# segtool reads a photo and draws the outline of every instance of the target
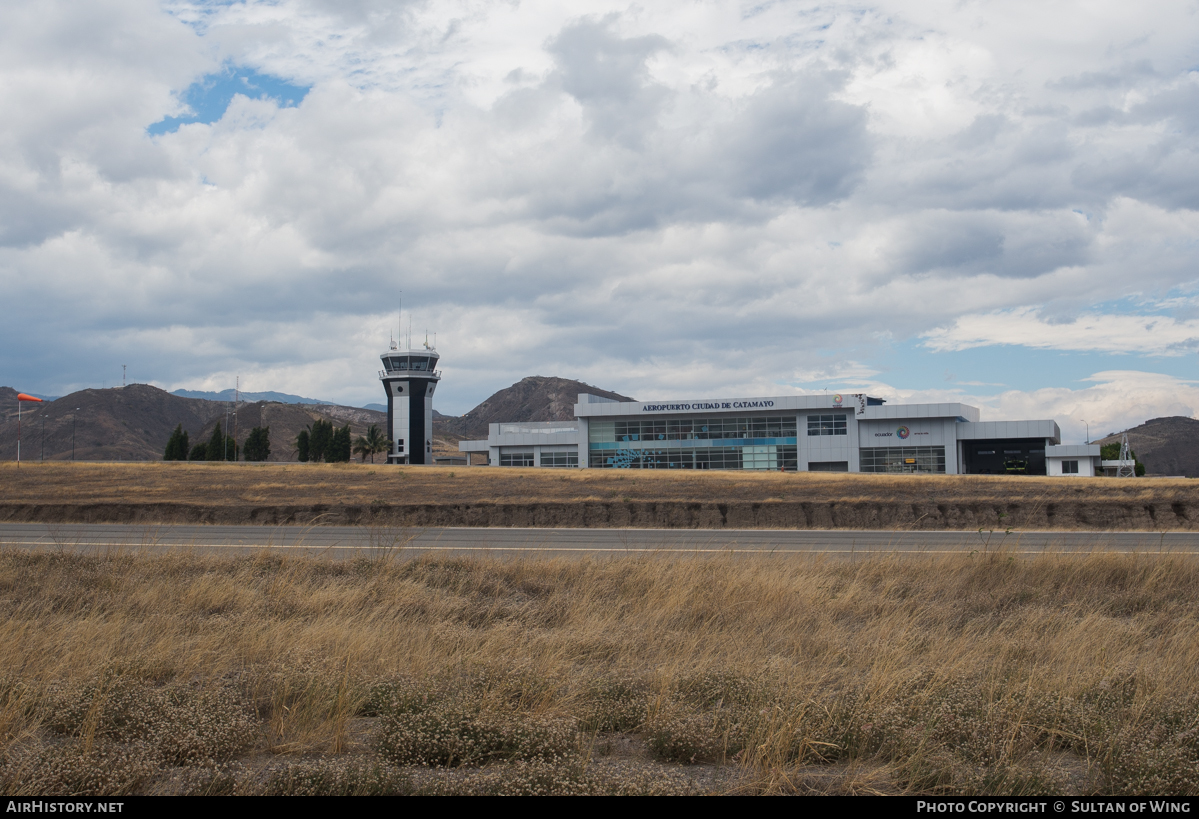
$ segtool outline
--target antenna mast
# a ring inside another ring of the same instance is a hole
[[[1116,477],[1135,477],[1135,462],[1133,458],[1126,433],[1122,437],[1119,459],[1119,465],[1117,468]]]

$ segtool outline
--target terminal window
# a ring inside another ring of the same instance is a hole
[[[796,445],[776,446],[683,447],[655,448],[590,449],[589,460],[591,468],[644,469],[749,470],[766,470],[797,471],[797,449]]]
[[[604,443],[608,442],[652,444],[656,442],[700,440],[710,441],[729,440],[794,438],[797,433],[796,416],[734,417],[663,417],[610,420],[593,420],[589,425],[589,443]]]
[[[946,470],[945,463],[945,451],[942,445],[932,447],[895,447],[861,448],[860,453],[860,471],[864,473],[917,473],[944,474]]]
[[[847,420],[845,414],[831,414],[829,415],[808,415],[807,420],[807,436],[843,435],[847,435]]]
[[[542,451],[540,463],[542,467],[578,467],[578,455],[577,451],[572,452],[562,451]]]
[[[532,450],[524,451],[507,452],[501,451],[500,458],[500,466],[529,467],[534,466],[534,454]]]

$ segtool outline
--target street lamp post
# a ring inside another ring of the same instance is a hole
[[[1083,420],[1084,424],[1086,424],[1087,428],[1087,438],[1086,442],[1089,446],[1089,423],[1084,420],[1085,419],[1081,419],[1079,420]]]

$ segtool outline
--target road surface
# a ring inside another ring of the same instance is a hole
[[[1046,551],[1077,554],[1102,551],[1199,555],[1199,533],[1087,532],[982,532],[833,530],[726,530],[479,528],[454,527],[403,528],[389,527],[126,525],[111,524],[0,524],[0,549],[62,549],[87,552],[192,550],[204,553],[250,553],[264,549],[345,558],[390,555],[412,556],[429,553],[557,556],[646,554],[661,555],[728,553],[751,554],[800,554],[845,557],[886,553],[935,555],[1003,549],[1016,554],[1038,554]]]

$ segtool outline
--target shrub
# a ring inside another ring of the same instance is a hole
[[[261,790],[261,795],[280,796],[354,796],[377,795],[412,795],[415,791],[411,776],[389,765],[377,761],[334,759],[321,759],[300,762],[286,763],[270,771]]]
[[[495,760],[538,760],[559,762],[571,756],[577,745],[576,733],[570,719],[509,711],[487,711],[468,703],[452,700],[433,704],[423,711],[390,713],[381,719],[378,743],[379,754],[396,764],[445,766],[476,765]]]

